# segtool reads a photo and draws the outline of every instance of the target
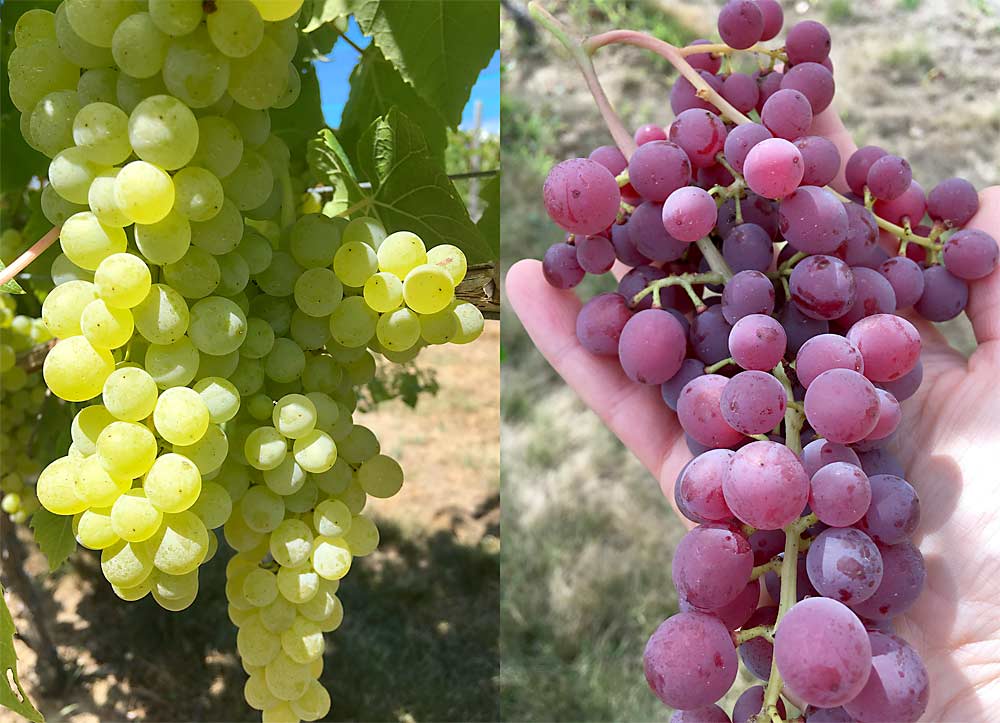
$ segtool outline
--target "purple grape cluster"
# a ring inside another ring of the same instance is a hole
[[[785,701],[807,704],[804,721],[917,721],[927,706],[929,679],[917,652],[892,633],[892,621],[914,605],[925,580],[924,558],[910,539],[920,522],[920,500],[887,447],[902,422],[901,403],[917,393],[922,377],[920,334],[899,312],[911,309],[932,322],[953,318],[966,307],[969,283],[993,273],[999,259],[996,240],[965,226],[978,210],[978,194],[966,180],[947,178],[925,195],[905,159],[868,145],[844,160],[831,140],[808,134],[815,116],[830,105],[835,91],[828,29],[813,20],[795,24],[777,51],[762,51],[758,43],[776,38],[784,21],[776,0],[729,0],[719,14],[718,33],[731,49],[757,51],[778,62],[751,75],[722,71],[721,57],[710,52],[685,55],[707,86],[748,119],[736,125],[682,75],[669,95],[675,118],[667,128],[647,124],[635,132],[632,157],[609,145],[554,167],[544,186],[545,209],[568,236],[546,252],[542,269],[551,286],[572,289],[588,274],[608,273],[616,261],[628,268],[614,293],[601,293],[583,304],[577,319],[577,339],[591,354],[617,358],[625,374],[636,384],[659,385],[665,405],[676,412],[693,456],[675,483],[675,506],[696,525],[678,543],[671,568],[682,611],[663,622],[648,640],[644,659],[647,682],[663,703],[676,709],[672,722],[784,720]],[[730,716],[715,704],[736,679],[739,658],[755,677],[770,684],[745,690]],[[845,198],[827,187],[843,169],[851,194]]]

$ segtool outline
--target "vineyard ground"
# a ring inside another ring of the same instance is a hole
[[[421,354],[420,365],[437,371],[441,388],[436,397],[423,396],[414,411],[398,400],[387,402],[358,420],[376,432],[387,453],[399,460],[408,475],[401,494],[371,504],[383,536],[379,552],[358,562],[340,587],[346,613],[343,626],[329,637],[323,681],[334,699],[330,721],[489,721],[497,719],[499,568],[499,323],[488,321],[483,336],[472,345],[434,347]],[[29,695],[51,723],[99,723],[105,721],[251,721],[260,717],[243,702],[243,675],[235,650],[235,630],[226,616],[224,553],[201,570],[199,599],[182,615],[167,614],[150,599],[127,604],[117,599],[99,572],[99,556],[83,551],[58,574],[45,579],[45,559],[36,551],[30,554],[26,568],[41,587],[42,613],[67,668],[70,684],[61,695],[41,692],[35,654],[22,640],[15,640],[22,680]],[[24,630],[34,624],[21,599],[8,595],[16,628]],[[19,716],[0,711],[0,723],[13,723]]]

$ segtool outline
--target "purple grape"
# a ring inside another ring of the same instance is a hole
[[[802,457],[804,467],[809,477],[814,477],[818,471],[827,465],[840,462],[861,468],[860,460],[856,452],[847,446],[821,439],[817,439],[810,442],[803,448]],[[867,507],[867,503],[862,510],[862,514]]]
[[[722,62],[721,56],[715,56],[710,53],[698,53],[686,56],[686,59],[691,66],[698,70],[703,70],[709,73],[714,74],[720,70]],[[699,45],[711,44],[711,41],[704,39],[698,39],[689,43],[688,47]]]
[[[716,705],[710,705],[694,710],[683,711],[677,710],[672,714],[669,723],[731,723],[730,717],[720,708]]]
[[[955,317],[964,310],[968,302],[969,289],[966,282],[954,276],[944,266],[933,266],[923,270],[924,288],[922,295],[914,306],[918,314],[930,321],[940,322],[949,320]]]
[[[862,354],[853,343],[846,338],[835,334],[821,334],[810,339],[803,344],[796,355],[796,374],[800,383],[806,389],[822,373],[831,369],[847,369],[864,374],[864,362]]]
[[[566,231],[581,234],[595,234],[603,231],[613,224],[618,213],[621,201],[621,195],[616,179],[606,167],[591,159],[575,158],[557,164],[549,173],[543,187],[544,205],[551,219]]]
[[[689,339],[696,356],[706,364],[714,364],[729,357],[728,341],[732,327],[725,318],[721,306],[711,306],[703,312],[695,316],[690,327]]]
[[[618,176],[628,166],[628,162],[620,150],[616,146],[606,145],[595,149],[589,154],[589,159],[595,161],[609,170],[613,176]]]
[[[739,645],[739,656],[749,672],[760,680],[768,680],[772,664],[773,646],[765,637],[755,637]],[[765,606],[757,609],[744,624],[743,628],[748,629],[764,625],[773,625],[777,620],[778,606]]]
[[[722,622],[713,616],[700,613],[679,613],[663,622],[651,636],[645,648],[643,659],[646,679],[654,694],[667,706],[683,709],[696,709],[713,703],[724,695],[735,679],[738,669],[737,657],[730,633]]]
[[[873,430],[877,422],[879,410],[878,396],[872,383],[859,373],[846,369],[832,369],[822,373],[813,380],[806,392],[804,403],[806,416],[810,424],[818,434],[833,442],[848,444],[862,440]]]
[[[992,236],[978,229],[965,229],[959,231],[950,237],[943,247],[943,259],[944,265],[952,275],[964,280],[973,280],[982,278],[991,274],[997,265],[1000,252],[997,242]]]
[[[807,20],[798,23],[789,30],[786,36],[785,46],[790,64],[795,65],[808,62],[821,63],[829,56],[831,45],[831,38],[828,29],[819,22]]]
[[[806,715],[806,723],[856,723],[854,718],[845,712],[843,708],[838,706],[834,708],[810,708]]]
[[[927,200],[927,212],[932,219],[945,222],[949,227],[962,227],[975,215],[979,208],[979,198],[974,186],[965,179],[954,177],[940,182],[929,192]]]
[[[903,158],[888,154],[877,159],[869,168],[866,183],[873,196],[878,199],[887,200],[893,200],[899,198],[909,187],[912,180],[912,171],[908,162]]]
[[[723,152],[727,161],[733,168],[742,173],[744,169],[744,162],[748,154],[753,147],[762,141],[773,138],[771,132],[761,124],[755,123],[751,123],[737,126],[730,131],[725,140]]]
[[[715,106],[699,97],[695,86],[686,78],[682,76],[675,80],[670,92],[670,105],[675,117],[689,110],[702,110],[716,115],[720,112]],[[716,90],[721,93],[722,87],[722,81],[715,75],[704,70],[698,70],[699,75]]]
[[[827,333],[829,329],[829,323],[825,320],[812,318],[805,315],[792,303],[786,303],[778,313],[778,319],[786,333],[787,345],[787,351],[795,355],[804,343],[815,336]]]
[[[758,113],[762,111],[764,105],[771,96],[780,89],[783,73],[775,71],[763,73],[758,71],[754,75],[758,84],[759,92],[759,96],[756,109]]]
[[[738,221],[736,215],[736,207],[734,199],[727,199],[719,208],[716,224],[716,231],[721,238],[725,238],[735,227],[743,223],[749,223],[759,226],[773,239],[777,238],[779,231],[778,215],[775,203],[749,191],[740,203],[742,215],[742,221]]]
[[[890,393],[877,387],[876,391],[878,395],[880,408],[878,421],[872,432],[862,442],[869,443],[887,439],[897,430],[902,418],[902,411],[898,400]]]
[[[859,197],[863,198],[869,170],[872,164],[880,158],[887,155],[887,151],[878,146],[870,145],[859,148],[850,156],[845,167],[845,179],[851,191]]]
[[[774,310],[775,300],[775,294],[774,287],[770,279],[760,271],[740,271],[732,277],[723,290],[721,309],[726,321],[732,324],[742,318],[751,314],[769,314]]]
[[[688,244],[673,237],[668,233],[663,223],[663,205],[648,201],[636,207],[628,222],[628,231],[631,239],[635,242],[638,253],[655,261],[662,262],[673,261],[681,257],[688,247]]]
[[[926,201],[922,187],[914,180],[910,184],[908,189],[898,198],[891,200],[876,200],[873,209],[876,215],[895,224],[901,224],[908,219],[913,226],[919,224],[923,217],[926,209]]]
[[[853,273],[845,263],[835,257],[822,255],[816,255],[805,258],[794,267],[789,279],[789,284],[792,300],[802,313],[812,318],[829,320],[842,316],[849,310],[855,299],[856,285]]]
[[[735,49],[742,50],[749,48],[761,39],[764,28],[763,15],[754,0],[728,0],[719,13],[718,22],[718,30],[723,42]]]
[[[759,89],[755,80],[749,75],[742,73],[732,73],[723,81],[723,97],[739,111],[745,113],[755,109],[759,96]]]
[[[742,521],[760,529],[781,529],[799,516],[808,499],[809,480],[798,458],[786,447],[775,442],[755,441],[738,449],[730,463],[723,485],[726,502],[736,517]]]
[[[746,435],[763,434],[775,428],[781,421],[784,415],[786,404],[786,395],[783,385],[773,375],[760,371],[743,371],[731,378],[724,389],[720,402],[723,417],[730,426]]]
[[[916,723],[927,709],[929,695],[929,678],[926,668],[916,651],[900,638],[880,632],[869,632],[872,660],[871,672],[863,689],[854,699],[844,704],[844,710],[855,718],[866,721],[893,721],[899,723]]]
[[[687,463],[682,469],[676,478],[673,491],[674,495],[674,501],[679,512],[687,519],[698,524],[708,524],[710,521],[701,517],[688,508],[686,503],[681,496],[681,480],[690,462]],[[694,454],[700,454],[709,450],[704,450]]]
[[[847,235],[843,243],[831,254],[846,262],[850,266],[863,266],[871,268],[879,264],[872,265],[873,252],[882,250],[877,246],[878,238],[878,227],[873,214],[861,205],[854,203],[849,203],[844,205],[848,218],[848,224]]]
[[[732,174],[723,166],[717,164],[709,167],[699,168],[697,174],[697,185],[701,188],[708,190],[716,186],[729,186],[735,180]]]
[[[684,386],[677,403],[678,420],[687,434],[700,444],[712,448],[732,447],[744,439],[743,435],[730,427],[721,415],[720,401],[723,390],[729,379],[717,374],[705,374],[694,379]]]
[[[838,461],[824,465],[812,475],[809,503],[812,510],[823,523],[835,528],[846,527],[855,523],[865,514],[872,497],[871,485],[868,478],[859,466],[851,463]],[[822,440],[817,440],[809,444],[814,444]],[[850,451],[845,446],[840,448]]]
[[[751,190],[763,197],[773,199],[781,199],[793,193],[802,180],[804,169],[803,158],[797,147],[788,141],[781,138],[772,138],[761,141],[751,148],[744,161],[744,173],[747,184]]]
[[[747,223],[734,227],[725,238],[722,248],[723,257],[734,273],[750,270],[764,272],[769,269],[773,261],[773,244],[771,239],[761,227],[755,224]]]
[[[618,355],[619,341],[622,330],[632,314],[624,297],[616,292],[599,294],[588,301],[581,308],[576,320],[576,335],[581,345],[589,352],[596,355],[609,356]]]
[[[748,539],[754,554],[754,566],[767,563],[783,551],[785,540],[785,536],[783,530],[758,530],[751,535]]]
[[[679,371],[672,377],[661,385],[661,395],[664,401],[670,409],[676,412],[680,394],[685,385],[692,380],[704,374],[704,363],[694,359],[685,359]]]
[[[724,449],[712,449],[693,459],[687,466],[680,479],[679,493],[687,508],[703,519],[714,521],[720,521],[732,518],[732,514],[725,502],[722,487],[724,475],[734,452]]]
[[[819,136],[804,136],[795,140],[794,144],[799,150],[803,160],[803,176],[801,180],[802,185],[822,187],[832,182],[840,168],[841,162],[840,154],[835,144],[825,137]]]
[[[646,309],[638,312],[627,321],[621,332],[619,343],[619,359],[626,374],[633,381],[644,384],[661,384],[677,373],[684,358],[686,347],[683,328],[671,314],[661,309]]]
[[[647,200],[662,203],[676,190],[687,185],[691,179],[691,165],[686,153],[677,145],[667,140],[652,140],[640,145],[629,161],[629,180],[634,189]]]
[[[880,382],[878,386],[890,393],[900,402],[910,398],[915,394],[922,382],[923,376],[923,369],[922,362],[918,360],[917,364],[912,370],[901,377],[891,382]]]
[[[667,274],[661,269],[647,265],[643,265],[634,268],[623,276],[619,283],[617,291],[626,301],[630,308],[637,310],[651,309],[652,303],[652,295],[648,294],[636,304],[633,300],[636,295],[656,280],[665,278]],[[664,287],[661,291],[661,302],[665,300],[663,292],[672,287]]]
[[[919,500],[913,487],[901,477],[888,474],[880,474],[870,477],[872,499],[869,508],[857,526],[866,532],[878,543],[892,545],[903,541],[910,537],[919,525],[920,517],[920,509]]]
[[[776,0],[755,0],[763,19],[763,30],[761,40],[768,41],[777,36],[781,29],[783,22],[783,10],[781,4]]]
[[[669,128],[669,139],[685,151],[693,167],[697,168],[710,166],[716,163],[716,154],[722,152],[727,132],[723,122],[713,113],[698,109],[690,109],[679,113]]]
[[[811,62],[804,62],[793,66],[785,71],[781,85],[782,89],[790,89],[798,91],[804,95],[809,102],[814,115],[818,114],[827,108],[833,100],[835,92],[835,83],[832,72],[819,63]]]
[[[629,232],[627,223],[616,224],[611,227],[611,238],[617,258],[626,266],[633,267],[649,264],[650,260],[639,252]]]
[[[922,555],[916,546],[907,540],[893,545],[877,545],[883,560],[884,572],[882,582],[873,595],[863,602],[852,606],[856,613],[872,620],[884,620],[896,617],[906,612],[917,599],[924,585],[926,577],[926,570]]]
[[[578,263],[585,272],[597,275],[610,271],[616,259],[613,243],[604,236],[596,235],[577,237],[575,245]]]
[[[751,314],[739,319],[734,325],[729,336],[728,343],[730,354],[739,366],[747,370],[768,371],[777,366],[784,356],[787,344],[786,334],[779,322],[766,314]]]
[[[668,138],[663,128],[655,124],[645,124],[637,129],[634,134],[634,140],[637,146],[642,146],[651,142],[658,141],[664,141]]]
[[[836,320],[837,324],[845,328],[852,326],[860,320],[875,315],[882,315],[891,314],[897,309],[897,302],[893,288],[886,278],[877,271],[864,267],[853,267],[852,271],[856,284],[855,302],[847,313]]]
[[[848,605],[860,602],[869,598],[881,582],[883,571],[881,556],[875,544],[865,533],[850,527],[834,527],[821,532],[813,541],[807,553],[807,571],[814,587],[820,594]]]
[[[883,449],[875,449],[870,451],[858,453],[862,468],[869,477],[882,474],[888,474],[902,477],[904,473],[903,467],[891,453]]]
[[[811,254],[826,254],[836,249],[846,240],[849,228],[849,219],[845,206],[826,189],[814,186],[802,186],[786,197],[779,204],[780,229],[782,234],[795,250]]]
[[[733,723],[747,723],[758,720],[757,716],[763,708],[765,696],[765,688],[761,685],[756,685],[745,690],[734,704],[732,717]],[[783,721],[786,713],[783,701],[779,698],[775,705]]]
[[[718,618],[725,624],[728,629],[733,630],[740,628],[755,611],[760,597],[761,586],[759,580],[751,580],[743,589],[734,600],[727,604],[710,610],[703,610],[694,606],[682,595],[678,595],[678,606],[681,612],[702,612]]]
[[[871,648],[867,632],[852,611],[841,603],[827,598],[818,597],[804,600],[793,605],[780,621],[775,632],[774,655],[775,663],[789,692],[810,704],[826,707],[841,705],[854,698],[865,685],[871,666]]]
[[[547,282],[552,286],[559,289],[567,289],[575,287],[583,279],[585,272],[578,262],[575,247],[563,242],[559,242],[549,247],[544,256],[542,262],[543,274]]]
[[[790,141],[807,134],[812,124],[813,114],[809,101],[804,94],[796,90],[782,88],[773,93],[764,103],[760,114],[762,122],[774,136]]]
[[[797,559],[796,574],[796,601],[800,601],[806,598],[818,595],[809,580],[806,570],[806,561],[805,554],[800,554]],[[766,589],[773,600],[779,600],[780,594],[781,579],[779,574],[775,572],[767,572],[764,579]]]
[[[895,294],[897,309],[903,309],[913,306],[922,295],[924,286],[924,279],[922,271],[916,263],[907,257],[896,256],[887,260],[879,266],[878,271],[891,285]]]
[[[890,258],[890,256],[887,251],[880,246],[877,245],[872,247],[869,257],[865,260],[859,261],[856,265],[877,270],[880,265]]]
[[[864,360],[864,376],[873,381],[894,381],[913,369],[920,357],[921,343],[919,333],[911,323],[901,317],[891,314],[877,314],[865,318],[855,323],[847,333],[847,337],[859,350]]]
[[[684,597],[691,604],[703,610],[717,608],[732,602],[749,582],[753,563],[753,556],[749,544],[745,538],[724,525],[714,524],[698,526],[687,532],[678,543],[675,549],[672,565],[672,578],[679,595]]]

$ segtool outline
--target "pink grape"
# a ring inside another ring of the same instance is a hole
[[[632,314],[624,297],[617,293],[603,293],[592,298],[582,306],[576,320],[576,333],[581,345],[592,354],[607,356],[617,355],[622,330]]]
[[[813,121],[813,113],[809,101],[806,96],[797,90],[782,88],[773,93],[764,103],[760,114],[762,122],[774,136],[791,141],[801,136],[806,135]]]
[[[730,426],[746,435],[761,434],[771,431],[783,419],[786,405],[786,395],[784,387],[773,375],[760,371],[743,371],[731,378],[724,389],[720,401],[723,417]]]
[[[878,474],[870,477],[871,495],[871,504],[857,526],[865,531],[878,543],[891,545],[904,541],[915,532],[920,520],[920,508],[918,496],[912,486],[901,477],[888,474]]]
[[[738,171],[742,173],[744,169],[744,162],[750,150],[759,143],[773,137],[770,131],[762,125],[757,123],[750,123],[737,126],[730,131],[725,140],[723,153],[728,163]]]
[[[821,522],[835,528],[853,525],[864,516],[871,501],[872,493],[869,479],[858,465],[846,462],[839,461],[826,464],[814,473],[811,479],[809,505]],[[815,440],[812,444],[819,442],[828,446],[832,443]]]
[[[549,247],[544,256],[542,262],[543,274],[546,280],[551,286],[561,289],[567,289],[575,287],[583,279],[585,272],[578,262],[576,248],[566,243],[560,242]]]
[[[841,166],[841,159],[840,154],[835,144],[825,137],[811,135],[798,138],[793,143],[801,153],[803,161],[803,176],[801,180],[802,185],[822,187],[831,183],[836,176]]]
[[[849,218],[845,206],[826,189],[814,186],[802,186],[786,197],[782,199],[779,205],[779,220],[781,233],[796,250],[810,254],[827,254],[838,248],[847,238],[849,227]]]
[[[833,100],[835,92],[835,83],[832,72],[819,63],[811,62],[804,62],[795,65],[785,71],[781,85],[782,89],[788,88],[801,92],[809,101],[813,114],[818,114],[827,108]]]
[[[652,282],[666,277],[666,273],[661,269],[647,265],[642,265],[634,268],[623,276],[619,283],[617,292],[624,297],[629,307],[635,310],[642,310],[652,308],[652,294],[646,294],[637,304],[634,300],[635,296],[644,289]],[[665,296],[662,292],[672,287],[665,287],[661,292],[661,302]]]
[[[858,454],[848,446],[821,439],[817,439],[808,443],[803,449],[802,455],[803,465],[808,475],[813,478],[819,470],[828,465],[837,462],[841,462],[861,468],[861,464]]]
[[[891,314],[897,309],[897,301],[893,287],[885,277],[875,270],[863,267],[853,267],[852,271],[856,285],[855,301],[849,310],[842,316],[837,319],[836,323],[842,327],[849,327],[864,318],[879,314]]]
[[[862,531],[849,527],[831,527],[818,535],[813,541],[807,553],[807,572],[814,587],[821,595],[849,605],[868,599],[882,581],[883,571],[881,556],[875,543]]]
[[[893,721],[899,723],[916,723],[926,710],[929,698],[929,675],[918,653],[904,641],[896,636],[874,631],[869,633],[872,656],[871,672],[863,689],[854,699],[844,704],[844,711],[860,720]]]
[[[759,86],[759,96],[756,109],[758,113],[762,111],[763,106],[772,95],[780,89],[783,73],[776,71],[757,71],[753,74]]]
[[[663,222],[663,205],[648,201],[642,203],[635,208],[628,222],[628,228],[631,239],[635,242],[638,253],[652,260],[661,262],[672,261],[680,258],[688,248],[688,244],[675,238],[668,233]]]
[[[611,241],[602,235],[582,236],[576,239],[576,250],[578,263],[585,272],[597,275],[610,271],[616,259],[614,247]]]
[[[740,203],[742,220],[737,220],[735,200],[729,198],[719,207],[716,225],[716,231],[719,236],[724,238],[737,226],[743,223],[751,223],[760,227],[773,239],[777,239],[779,232],[779,220],[775,203],[749,191]]]
[[[634,140],[637,146],[641,146],[654,141],[663,141],[667,139],[666,133],[662,127],[654,124],[645,124],[637,129],[634,134]]]
[[[768,680],[772,664],[773,646],[765,637],[755,637],[739,645],[739,655],[747,670],[753,675],[762,680]],[[745,629],[765,625],[773,625],[777,618],[778,606],[759,607],[744,624]]]
[[[716,186],[728,186],[732,184],[735,179],[728,169],[718,164],[707,167],[699,168],[697,172],[696,185],[704,189],[709,190]]]
[[[901,421],[902,413],[898,400],[890,393],[881,389],[877,389],[880,409],[878,421],[872,432],[867,436],[865,441],[883,440],[896,431]]]
[[[786,333],[787,345],[787,350],[792,353],[797,353],[803,344],[811,338],[829,332],[829,323],[825,320],[812,318],[803,314],[794,303],[786,303],[779,311],[777,317]]]
[[[711,74],[715,74],[720,70],[722,62],[721,56],[715,56],[710,53],[697,53],[686,56],[686,59],[691,66],[699,70],[704,70]],[[698,39],[691,42],[687,47],[702,45],[711,44],[710,40],[702,39]]]
[[[919,300],[924,288],[924,279],[922,271],[916,263],[908,258],[900,256],[894,256],[882,263],[878,270],[886,279],[892,287],[896,298],[897,309],[904,309],[912,306]]]
[[[808,498],[809,480],[796,455],[783,445],[774,442],[756,441],[746,445],[737,450],[730,463],[723,485],[726,502],[738,519],[759,529],[781,529],[800,515]]]
[[[695,316],[690,328],[689,337],[692,347],[697,357],[707,364],[714,364],[728,357],[728,340],[732,327],[725,318],[719,305],[715,305]]]
[[[614,223],[621,201],[621,195],[616,179],[606,167],[591,159],[575,158],[557,164],[549,173],[543,187],[544,205],[551,219],[566,231],[582,234],[591,234],[602,232]]]
[[[720,708],[716,705],[711,705],[693,710],[689,710],[685,711],[677,710],[672,714],[669,723],[731,723],[730,717]]]
[[[846,369],[832,369],[822,373],[813,380],[806,392],[804,402],[806,416],[811,426],[820,435],[831,441],[843,444],[858,442],[868,436],[877,423],[879,408],[878,396],[872,383],[859,373]]]
[[[614,176],[618,176],[628,166],[628,162],[620,150],[616,146],[606,145],[595,148],[589,155],[589,159],[597,162],[609,170]]]
[[[756,4],[761,12],[764,23],[763,32],[761,39],[763,41],[768,41],[774,38],[780,32],[783,22],[783,10],[781,4],[776,0],[756,0]]]
[[[667,199],[663,206],[662,217],[664,227],[670,236],[680,241],[692,243],[707,235],[714,227],[717,215],[717,207],[713,198],[703,189],[687,186],[674,191]]]
[[[923,217],[926,209],[926,201],[922,187],[914,180],[910,184],[908,189],[900,196],[892,200],[876,200],[873,209],[876,215],[895,224],[901,224],[907,219],[914,225],[918,224]]]
[[[767,276],[760,271],[749,270],[741,271],[734,275],[724,287],[721,306],[723,315],[731,325],[743,317],[753,314],[769,314],[774,310],[775,300],[775,293],[773,284]]]
[[[619,360],[627,376],[635,382],[646,384],[661,384],[671,378],[680,368],[686,349],[686,341],[683,329],[675,317],[663,309],[648,309],[639,312],[627,321],[621,332],[619,343]]]
[[[856,284],[853,274],[848,266],[834,256],[814,255],[803,259],[793,268],[789,281],[792,301],[803,314],[812,318],[830,320],[844,315],[855,302]]]
[[[705,367],[701,361],[693,359],[685,359],[677,373],[661,385],[661,395],[664,401],[670,409],[676,412],[680,394],[685,385],[695,378],[703,375]]]
[[[680,479],[680,496],[684,501],[687,508],[702,518],[711,521],[720,521],[732,518],[732,513],[726,504],[722,489],[723,479],[733,452],[726,449],[715,449],[706,452],[693,459],[683,472]]]
[[[691,179],[691,164],[684,150],[674,143],[664,140],[651,140],[640,146],[635,152],[629,162],[629,180],[635,190],[647,200],[662,203],[676,190],[687,185]]]
[[[861,353],[848,338],[833,334],[823,334],[814,337],[805,342],[796,354],[796,374],[803,387],[808,388],[815,378],[824,372],[834,368],[847,369],[864,374],[864,361]]]
[[[928,195],[927,202],[927,212],[932,219],[944,221],[949,227],[962,227],[975,215],[979,208],[979,198],[974,186],[965,179],[955,177],[943,180],[934,187]]]
[[[774,259],[772,239],[760,226],[750,223],[744,223],[732,229],[726,236],[723,243],[722,252],[724,258],[734,273],[747,270],[766,272],[770,267]]]
[[[768,315],[760,314],[752,314],[743,317],[736,322],[730,332],[728,343],[731,356],[740,367],[747,370],[768,371],[774,368],[783,358],[786,350],[787,342],[785,331],[779,322]]]
[[[914,306],[915,311],[927,320],[938,322],[950,320],[963,311],[968,303],[969,293],[968,285],[962,280],[954,276],[944,266],[933,266],[923,270],[924,286],[923,292],[920,298]]]
[[[687,434],[701,444],[713,448],[731,447],[743,440],[744,436],[728,425],[722,416],[720,402],[723,389],[728,382],[726,377],[716,374],[706,374],[693,379],[682,390],[677,403],[678,419]]]
[[[793,143],[781,138],[772,138],[761,141],[751,148],[744,163],[745,180],[750,188],[757,194],[767,198],[780,199],[791,194],[799,185],[803,178],[804,166],[802,155]]]
[[[774,653],[775,663],[789,692],[808,703],[823,707],[837,706],[852,700],[865,685],[871,666],[871,646],[865,629],[853,612],[841,603],[827,598],[818,597],[806,599],[793,605],[780,621],[775,632]]]
[[[650,259],[645,256],[638,251],[635,240],[632,239],[629,229],[628,222],[621,224],[616,223],[611,229],[611,238],[618,260],[627,266],[635,267],[650,263]],[[658,214],[657,215],[657,221],[659,221]]]
[[[678,595],[678,607],[681,612],[704,612],[720,619],[729,630],[734,630],[742,626],[755,610],[759,600],[761,588],[759,580],[751,580],[732,602],[716,608],[703,610],[694,606],[682,595]]]
[[[749,723],[756,720],[763,707],[765,696],[765,688],[761,685],[756,685],[745,690],[739,697],[734,705],[732,719],[733,723]],[[785,707],[783,701],[779,698],[776,705],[779,714],[784,721],[786,714]]]
[[[877,246],[879,230],[874,217],[864,206],[850,202],[845,207],[848,217],[848,225],[847,236],[842,244],[831,254],[846,262],[850,266],[871,266],[869,262],[874,252],[882,250]]]
[[[805,554],[800,554],[796,563],[796,601],[800,601],[808,597],[818,595],[809,580],[806,570],[806,559]],[[765,574],[764,579],[766,588],[770,597],[774,600],[780,600],[780,594],[781,578],[779,573],[771,571]]]
[[[669,139],[685,151],[693,167],[699,168],[713,165],[716,161],[715,155],[723,150],[726,134],[726,128],[718,116],[708,111],[697,109],[690,109],[679,113],[669,128]]]
[[[978,229],[963,229],[950,237],[943,247],[943,262],[949,272],[960,279],[973,280],[986,277],[996,268],[1000,254],[997,242],[992,236]]]
[[[923,378],[923,369],[922,362],[918,361],[917,365],[909,372],[908,372],[901,377],[891,382],[880,382],[878,386],[892,394],[899,402],[905,401],[914,395],[919,388]]]
[[[887,155],[887,151],[878,146],[871,145],[858,148],[849,158],[845,167],[845,179],[852,192],[859,197],[863,197],[870,167],[880,158]]]
[[[759,96],[759,89],[755,80],[749,75],[742,73],[732,73],[724,80],[722,96],[739,111],[745,113],[755,109]]]
[[[675,117],[689,110],[702,110],[718,116],[719,111],[715,106],[697,95],[697,90],[692,83],[682,76],[676,79],[671,89],[669,101]],[[705,70],[698,70],[700,77],[716,91],[721,93],[723,81],[717,76]]]
[[[858,348],[864,360],[864,376],[873,381],[891,381],[899,378],[911,370],[920,358],[921,343],[919,333],[911,323],[901,317],[891,314],[874,314],[855,323],[847,333],[847,338]]]
[[[852,609],[859,615],[874,621],[888,620],[904,613],[913,605],[923,588],[926,577],[926,569],[921,552],[910,542],[905,540],[894,545],[877,545],[882,557],[884,570],[882,582],[871,597],[861,603],[852,605]]]
[[[733,48],[740,50],[749,48],[760,40],[764,29],[764,20],[760,9],[753,0],[728,0],[719,13],[718,22],[718,29],[723,42]]]
[[[888,154],[876,159],[869,168],[866,183],[872,194],[876,199],[891,200],[899,198],[909,187],[912,180],[912,171],[908,162],[900,157]]]
[[[753,563],[752,551],[745,537],[724,525],[714,524],[698,526],[687,532],[678,543],[675,549],[672,565],[672,578],[679,595],[683,596],[691,604],[702,609],[718,608],[731,602],[739,595],[749,581]]]
[[[801,63],[810,62],[821,63],[828,57],[831,46],[831,38],[828,29],[823,25],[815,21],[807,20],[798,23],[789,30],[786,36],[785,45],[789,61],[793,66]]]

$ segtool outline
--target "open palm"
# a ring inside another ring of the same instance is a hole
[[[923,338],[924,381],[917,395],[903,403],[904,419],[892,445],[921,499],[922,518],[915,540],[924,555],[928,574],[925,590],[910,612],[895,621],[897,630],[920,652],[931,677],[930,703],[923,720],[945,723],[1000,721],[1000,272],[972,284],[967,311],[979,345],[969,360],[953,349],[933,325],[913,318]],[[591,356],[577,341],[574,322],[581,303],[572,292],[554,289],[545,282],[539,261],[517,262],[506,275],[507,298],[538,348],[554,368],[659,481],[668,499],[672,501],[675,476],[691,457],[676,417],[663,403],[658,387],[635,384],[626,377],[616,358]],[[1000,239],[1000,186],[981,193],[981,210],[969,224]],[[830,110],[817,117],[812,132],[832,138],[846,161],[855,146],[837,116]]]

